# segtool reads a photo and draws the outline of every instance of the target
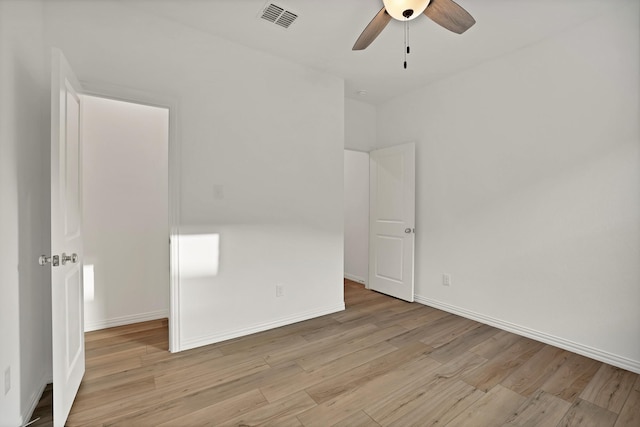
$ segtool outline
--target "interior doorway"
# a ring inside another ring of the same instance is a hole
[[[366,288],[390,295],[410,302],[414,301],[414,256],[415,234],[415,143],[406,143],[399,145],[373,150],[367,153],[349,150],[344,150],[344,275],[345,279],[364,284]]]
[[[368,286],[369,236],[369,153],[350,150],[344,150],[344,157],[344,278]]]
[[[170,300],[169,209],[169,109],[90,95],[83,95],[82,119],[83,151],[82,155],[84,236],[85,244],[84,271],[84,322],[85,332],[139,322],[169,317]]]

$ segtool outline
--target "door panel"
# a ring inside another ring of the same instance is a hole
[[[65,322],[68,329],[66,351],[66,367],[69,372],[77,362],[78,357],[80,357],[82,352],[82,339],[83,331],[79,324],[72,320],[79,318],[82,310],[82,305],[83,300],[80,292],[81,286],[81,281],[79,269],[72,269],[65,279],[65,303],[66,311]]]
[[[415,198],[415,145],[411,143],[372,151],[370,155],[370,235],[369,288],[408,301],[414,301],[414,238]]]
[[[379,221],[391,223],[402,223],[404,220],[403,188],[405,176],[404,171],[404,164],[405,159],[400,155],[391,155],[382,153],[378,153],[376,157],[377,175],[376,181],[377,187],[377,200],[376,207]]]
[[[403,253],[404,239],[392,236],[377,235],[376,238],[376,261],[374,265],[376,266],[376,276],[389,280],[402,283],[403,278],[402,272],[403,260]]]
[[[83,320],[83,288],[82,259],[83,255],[81,201],[82,178],[81,174],[80,103],[78,92],[80,85],[62,53],[54,48],[52,60],[51,128],[51,250],[58,258],[51,266],[53,385],[53,408],[54,426],[64,426],[85,370]]]
[[[79,130],[80,100],[73,88],[67,82],[66,95],[66,139],[64,148],[65,152],[61,157],[61,166],[64,173],[64,189],[63,198],[65,202],[62,206],[65,220],[65,239],[68,240],[78,237],[80,230],[80,185],[78,177],[80,176]]]

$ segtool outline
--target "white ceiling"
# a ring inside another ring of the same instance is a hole
[[[124,0],[123,4],[241,44],[268,53],[339,76],[345,80],[345,96],[374,104],[379,103],[434,81],[520,49],[550,37],[594,17],[615,6],[615,2],[604,0],[458,0],[459,4],[475,17],[477,24],[462,35],[454,34],[436,24],[423,15],[410,22],[410,39],[411,53],[408,57],[408,70],[403,70],[403,24],[394,20],[366,50],[353,52],[351,48],[358,36],[382,6],[381,0]],[[298,18],[289,29],[284,29],[259,18],[261,11],[270,1],[298,14]],[[367,90],[366,96],[357,95],[358,90]]]

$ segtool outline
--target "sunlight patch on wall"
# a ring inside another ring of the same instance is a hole
[[[94,264],[88,265],[83,265],[84,295],[84,301],[89,302],[93,301],[95,297],[94,268]]]
[[[204,234],[200,235],[185,235],[179,236],[179,253],[180,251],[179,268],[180,276],[184,278],[210,277],[217,276],[219,267],[219,246],[220,238],[219,234]]]

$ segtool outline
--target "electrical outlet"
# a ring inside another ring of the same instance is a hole
[[[5,368],[4,377],[4,394],[6,395],[9,391],[11,387],[11,374],[10,367]]]
[[[443,274],[442,278],[442,282],[443,286],[450,286],[451,284],[451,275],[449,274]]]
[[[276,297],[283,297],[284,295],[284,285],[280,284],[279,284],[277,285],[276,286]]]

